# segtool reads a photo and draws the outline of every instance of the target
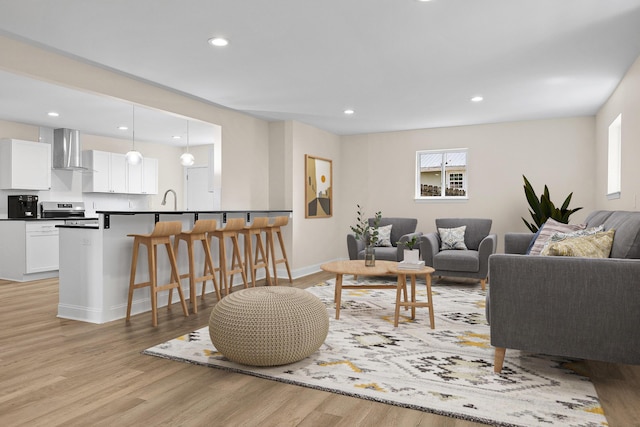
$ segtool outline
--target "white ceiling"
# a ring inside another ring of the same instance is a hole
[[[340,135],[547,118],[593,115],[610,95],[631,64],[640,56],[640,0],[433,0],[427,3],[414,0],[135,0],[0,0],[0,34],[18,38],[221,105],[270,120],[297,120]],[[12,77],[0,73],[1,118],[13,111],[19,121],[34,122],[32,106],[20,107],[6,86],[15,84]],[[206,42],[212,36],[225,36],[231,43],[225,48],[214,48]],[[38,87],[39,92],[53,90],[55,100],[65,103],[57,89]],[[89,120],[76,108],[73,121]],[[469,101],[475,94],[485,97],[479,104]],[[342,113],[347,107],[356,110],[350,117]]]

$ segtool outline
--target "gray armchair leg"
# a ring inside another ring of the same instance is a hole
[[[481,287],[483,291],[486,290],[486,285],[487,279],[485,278],[486,279],[482,279],[480,280],[481,286]]]
[[[495,348],[494,363],[494,372],[497,373],[501,373],[504,361],[506,350],[506,348],[498,347]]]

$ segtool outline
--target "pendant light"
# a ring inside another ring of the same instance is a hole
[[[189,121],[187,121],[187,151],[180,156],[180,161],[183,166],[190,166],[194,164],[194,157],[189,151]]]
[[[132,106],[133,111],[132,116],[132,149],[126,153],[126,159],[129,164],[134,165],[140,164],[142,160],[142,154],[138,151],[135,150],[135,105]]]

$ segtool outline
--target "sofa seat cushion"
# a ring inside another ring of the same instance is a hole
[[[378,260],[397,261],[398,247],[375,247],[375,259]],[[358,253],[358,259],[364,259],[364,249]]]
[[[480,264],[478,251],[472,250],[446,250],[438,252],[433,258],[433,268],[438,271],[450,271],[471,272],[475,272],[479,271]]]

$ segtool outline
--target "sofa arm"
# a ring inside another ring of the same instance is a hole
[[[364,242],[356,238],[354,233],[348,233],[347,236],[347,245],[349,257],[350,260],[358,260],[358,253],[364,249]]]
[[[640,287],[637,282],[640,275],[640,260],[626,259],[603,259],[495,254],[490,256],[490,314],[491,343],[494,347],[519,349],[532,352],[621,363],[640,364],[640,334],[636,331],[640,320]]]
[[[392,242],[397,248],[397,261],[400,262],[404,260],[404,250],[408,248],[405,243],[410,240],[415,236],[417,239],[415,247],[417,247],[420,252],[422,232],[416,232],[410,233],[401,236],[398,242]]]
[[[490,234],[483,239],[480,243],[478,248],[479,264],[479,276],[484,278],[488,277],[489,269],[489,257],[496,252],[498,243],[498,239],[496,234]]]
[[[435,233],[429,233],[421,236],[420,250],[421,254],[426,266],[433,266],[433,259],[435,255],[439,252],[440,244],[439,236]]]
[[[518,254],[525,255],[531,241],[535,235],[531,233],[506,233],[504,238],[505,244],[505,253],[510,254]]]

